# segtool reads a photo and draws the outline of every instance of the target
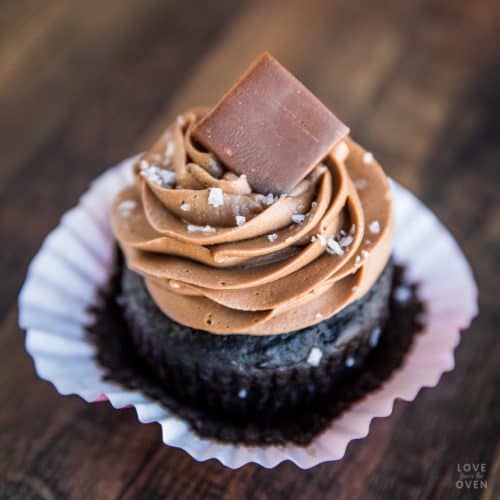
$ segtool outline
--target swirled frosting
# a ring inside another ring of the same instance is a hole
[[[151,149],[142,155],[134,166],[135,183],[122,191],[114,201],[112,211],[113,229],[130,269],[142,275],[153,299],[164,313],[179,323],[216,334],[235,334],[268,335],[286,333],[315,324],[335,314],[367,293],[384,268],[391,254],[393,225],[390,188],[384,172],[372,156],[350,139],[342,142],[288,194],[280,197],[253,192],[244,176],[238,176],[224,168],[211,153],[204,151],[191,137],[192,128],[208,110],[201,108],[190,110],[178,117]]]

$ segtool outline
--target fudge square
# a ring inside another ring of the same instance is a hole
[[[249,183],[256,192],[279,194],[289,192],[327,155],[329,151],[349,133],[349,129],[296,78],[268,53],[263,53],[249,68],[215,106],[197,125],[193,131],[193,138],[214,155],[230,170],[239,175],[246,175]]]

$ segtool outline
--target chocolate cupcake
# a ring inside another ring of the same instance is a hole
[[[348,129],[275,60],[265,53],[213,109],[188,109],[135,164],[135,184],[120,192],[113,205],[112,217],[115,236],[125,257],[120,302],[138,352],[174,399],[206,412],[219,411],[249,420],[268,420],[303,409],[328,395],[355,366],[359,368],[378,341],[388,316],[391,285],[392,211],[389,181],[373,156],[347,136]]]

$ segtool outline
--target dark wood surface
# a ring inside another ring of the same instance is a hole
[[[500,291],[497,268],[500,261],[500,11],[497,0],[433,0],[362,2],[348,0],[232,1],[197,2],[193,0],[77,1],[2,0],[0,11],[0,202],[1,208],[0,367],[0,497],[97,499],[134,498],[339,498],[490,498],[500,497],[500,384],[499,369]],[[260,51],[268,48],[351,127],[354,136],[376,154],[389,174],[411,189],[433,209],[455,235],[472,264],[480,289],[480,314],[456,351],[456,370],[444,376],[437,389],[423,391],[412,404],[398,402],[391,417],[374,421],[368,438],[351,443],[343,460],[303,471],[286,462],[270,472],[251,464],[233,472],[215,462],[197,463],[181,451],[161,445],[159,425],[139,425],[133,410],[114,411],[108,404],[86,404],[76,397],[60,397],[51,385],[38,379],[23,345],[24,336],[17,326],[16,298],[28,264],[46,234],[100,171],[146,146],[176,113],[193,104],[211,104]],[[488,471],[487,490],[456,489],[456,464],[485,463]]]

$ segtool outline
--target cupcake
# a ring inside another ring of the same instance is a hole
[[[357,370],[362,370],[368,356],[378,346],[388,319],[393,278],[392,250],[393,222],[390,185],[376,159],[348,136],[350,130],[269,54],[263,54],[213,108],[192,108],[180,114],[152,147],[138,158],[134,166],[134,184],[121,191],[112,203],[112,227],[125,263],[120,269],[119,302],[135,350],[172,400],[196,411],[196,415],[218,415],[247,424],[272,423],[305,412],[327,398]]]
[[[60,395],[76,394],[88,402],[109,401],[114,408],[134,407],[141,422],[158,422],[164,444],[182,449],[199,461],[215,458],[232,469],[253,462],[269,468],[289,459],[303,469],[342,458],[350,441],[366,436],[373,418],[389,416],[396,400],[412,401],[423,387],[436,387],[442,374],[454,368],[454,350],[477,311],[477,288],[469,265],[452,236],[427,207],[394,180],[391,185],[373,156],[350,138],[348,128],[271,56],[264,53],[214,107],[189,109],[179,117],[141,158],[129,158],[104,172],[50,233],[30,265],[19,298],[19,324],[26,332],[26,347],[39,377],[52,383]],[[431,240],[433,252],[423,251]]]

